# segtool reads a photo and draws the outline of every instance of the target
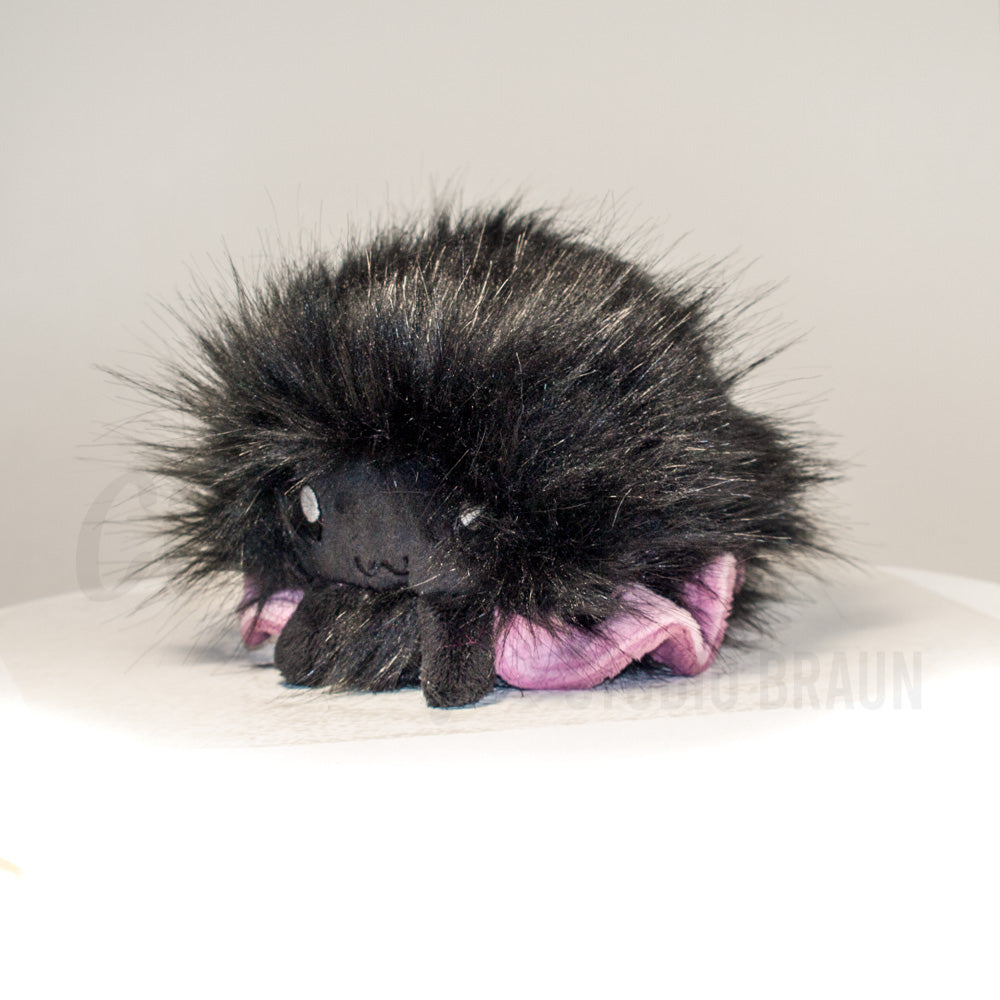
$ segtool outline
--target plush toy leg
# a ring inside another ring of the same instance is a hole
[[[417,683],[420,648],[415,638],[417,625],[414,597],[396,592],[380,592],[349,586],[331,586],[306,594],[282,631],[275,649],[275,664],[289,684],[313,687],[327,685],[331,688],[376,691],[388,690]]]
[[[333,666],[332,657],[334,644],[328,634],[332,625],[345,613],[349,613],[356,601],[355,596],[344,588],[330,589],[306,594],[280,634],[276,644],[274,658],[276,666],[288,684],[316,687],[325,684]]]
[[[417,601],[421,653],[420,682],[427,704],[432,707],[455,707],[476,702],[492,690],[495,680],[492,630],[494,622],[493,610],[485,611],[473,601],[421,595]]]

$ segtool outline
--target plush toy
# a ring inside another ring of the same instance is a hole
[[[187,437],[155,449],[149,468],[180,483],[178,506],[167,516],[166,559],[183,585],[232,569],[243,573],[242,632],[249,647],[276,637],[275,663],[289,684],[378,691],[419,684],[431,707],[476,703],[500,681],[519,688],[569,689],[595,686],[634,664],[690,676],[709,666],[731,621],[754,627],[788,560],[819,548],[807,501],[827,470],[786,427],[736,405],[733,388],[752,365],[725,361],[724,334],[709,290],[659,277],[579,233],[567,233],[550,218],[509,207],[489,212],[435,214],[426,225],[388,229],[333,263],[321,253],[277,266],[255,290],[238,283],[234,302],[208,305],[192,328],[194,353],[149,389],[185,419]]]

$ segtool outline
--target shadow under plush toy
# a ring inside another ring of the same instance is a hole
[[[732,620],[753,626],[785,560],[817,547],[806,498],[826,470],[775,420],[747,412],[731,398],[735,384],[752,366],[724,368],[721,332],[706,291],[660,279],[579,235],[564,234],[550,220],[508,208],[489,213],[436,214],[426,226],[394,228],[349,251],[336,267],[320,254],[278,269],[255,291],[238,284],[234,303],[210,303],[193,324],[195,360],[172,365],[164,383],[145,387],[188,419],[188,436],[172,446],[156,445],[151,470],[181,482],[180,504],[166,519],[168,559],[181,583],[236,569],[243,573],[242,636],[250,647],[276,636],[275,663],[290,684],[377,691],[418,684],[432,707],[476,703],[500,680],[519,688],[586,688],[612,677],[637,661],[689,676],[708,667]]]

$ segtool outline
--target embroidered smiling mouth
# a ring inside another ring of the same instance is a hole
[[[354,556],[354,565],[361,574],[367,578],[374,578],[380,575],[381,570],[387,571],[395,576],[402,578],[408,577],[408,556],[403,556],[403,570],[398,569],[388,562],[382,561],[373,561],[366,566],[361,562],[360,557]]]

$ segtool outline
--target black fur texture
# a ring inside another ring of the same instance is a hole
[[[733,390],[751,365],[727,362],[726,335],[715,320],[711,291],[659,277],[581,234],[566,234],[553,219],[507,207],[490,212],[438,212],[424,225],[390,228],[333,262],[320,252],[278,267],[254,290],[239,283],[232,303],[211,303],[192,324],[193,354],[149,390],[187,421],[187,437],[155,448],[149,468],[180,483],[178,505],[167,517],[165,559],[185,586],[224,571],[240,570],[261,582],[260,604],[283,588],[304,588],[306,596],[279,640],[275,659],[289,683],[378,691],[419,683],[432,706],[474,703],[494,687],[492,644],[499,628],[514,614],[538,623],[594,628],[619,609],[623,587],[636,583],[678,601],[683,583],[722,552],[736,554],[746,573],[731,622],[753,628],[789,561],[820,548],[808,501],[829,470],[791,430],[734,403]],[[341,520],[303,521],[305,486]]]

